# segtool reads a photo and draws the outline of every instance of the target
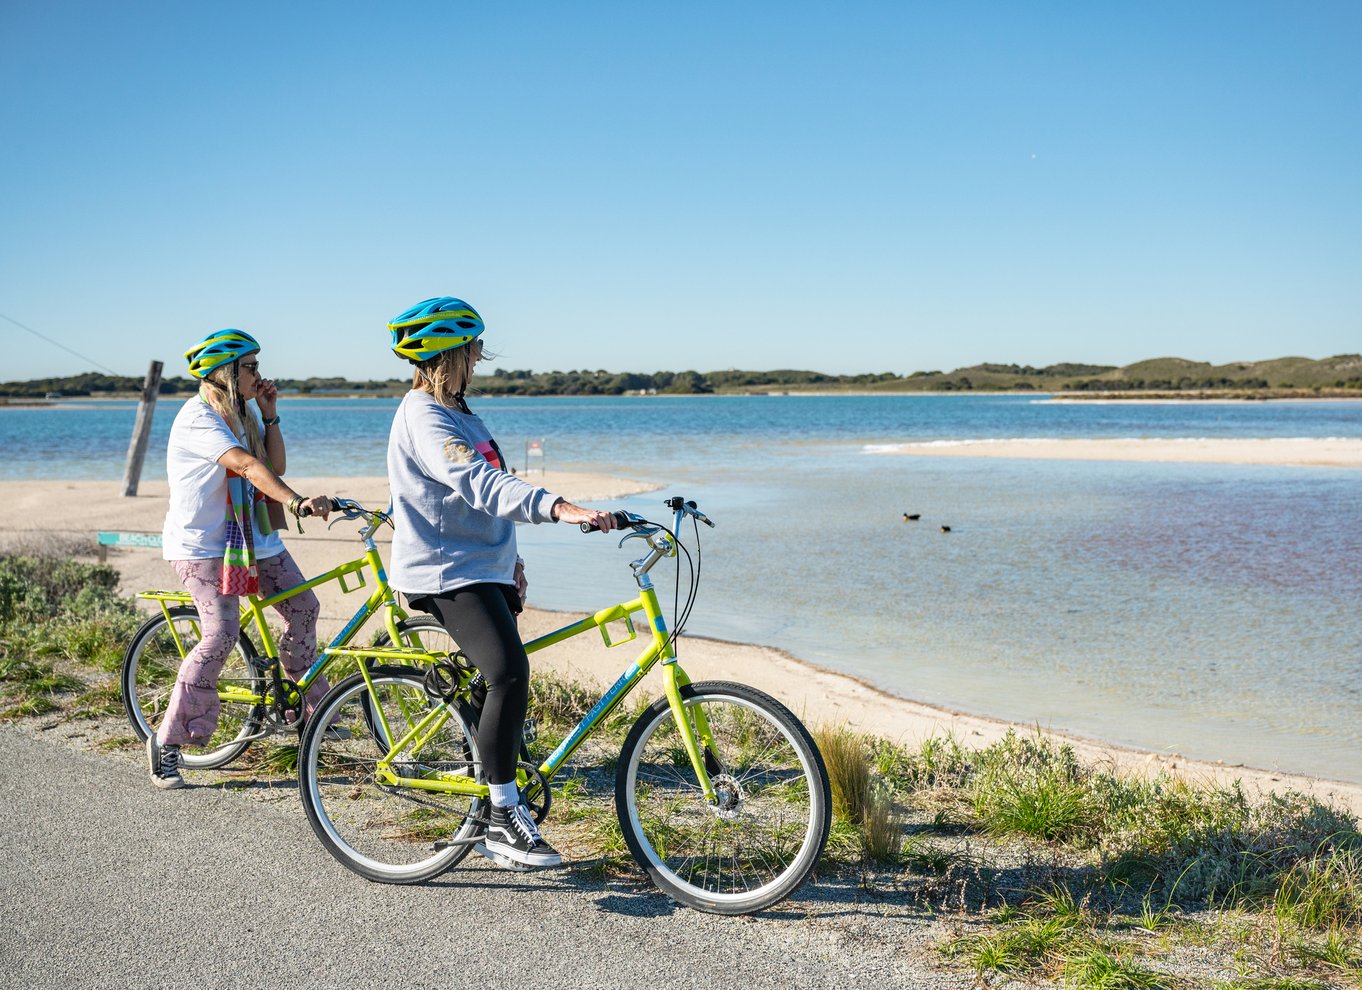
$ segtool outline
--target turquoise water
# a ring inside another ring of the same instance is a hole
[[[704,582],[690,630],[697,634],[768,644],[914,699],[1069,730],[1121,743],[1362,782],[1362,489],[1362,472],[1347,469],[938,458],[875,455],[877,444],[1024,437],[1362,437],[1362,402],[1060,405],[1015,396],[827,397],[487,400],[476,403],[513,463],[523,464],[524,441],[543,437],[550,467],[590,469],[658,482],[667,490],[626,500],[626,506],[656,517],[665,493],[695,497],[719,525],[705,534]],[[0,411],[3,478],[119,478],[135,406],[113,404],[57,409]],[[294,474],[380,474],[393,400],[283,400]],[[530,564],[534,604],[584,610],[625,594],[632,554],[564,527],[521,527],[522,549]],[[163,471],[159,453],[174,407],[158,409],[148,477]],[[904,511],[922,512],[922,523],[904,524]]]

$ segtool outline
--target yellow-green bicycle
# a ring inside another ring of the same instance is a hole
[[[693,605],[698,581],[699,523],[712,524],[693,503],[674,497],[665,503],[675,512],[671,528],[620,512],[619,523],[634,530],[622,539],[645,541],[649,552],[631,565],[640,594],[525,644],[529,654],[594,629],[600,631],[608,647],[638,639],[632,616],[643,613],[650,635],[646,647],[556,749],[540,765],[522,764],[519,783],[537,819],[543,820],[551,804],[550,782],[566,761],[655,665],[662,664],[664,696],[643,711],[622,745],[614,787],[617,815],[629,851],[657,885],[673,899],[706,911],[734,915],[764,909],[788,896],[811,874],[826,844],[830,825],[830,790],[824,762],[807,729],[784,705],[758,690],[732,682],[691,682],[677,660],[676,638]],[[371,880],[393,883],[423,882],[453,867],[479,842],[487,823],[488,788],[483,777],[475,730],[477,674],[458,653],[426,670],[376,664],[334,685],[309,722],[300,747],[299,786],[308,819],[326,848],[347,867]],[[691,518],[697,556],[690,571],[690,592],[670,634],[648,572],[663,558],[676,557],[682,521]]]
[[[299,731],[303,718],[303,695],[319,676],[343,658],[369,663],[433,663],[455,650],[448,635],[432,616],[408,617],[390,587],[374,538],[382,524],[392,525],[387,513],[371,510],[350,499],[333,499],[335,520],[362,521],[358,535],[365,548],[361,556],[271,597],[249,596],[243,599],[239,640],[225,664],[217,686],[222,710],[215,735],[201,748],[182,750],[182,765],[195,770],[222,767],[239,757],[253,742],[271,734]],[[182,660],[200,639],[199,617],[190,594],[183,590],[142,592],[137,597],[157,602],[161,609],[135,633],[125,653],[121,678],[122,697],[129,722],[139,739],[144,740],[160,725]],[[279,652],[266,619],[266,608],[304,591],[335,580],[346,593],[368,586],[366,572],[372,575],[372,592],[331,643],[318,651],[318,661],[295,683],[287,677],[278,660]],[[384,628],[371,648],[349,646],[370,619],[381,612]],[[259,646],[249,633],[253,626]]]

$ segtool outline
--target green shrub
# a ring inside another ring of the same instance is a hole
[[[866,738],[843,725],[820,727],[815,734],[815,740],[822,755],[828,772],[833,801],[833,809],[835,817],[858,825],[865,820],[867,810],[872,799],[873,785]]]
[[[41,621],[50,616],[80,614],[99,608],[132,609],[131,602],[117,596],[118,575],[115,569],[106,565],[90,564],[67,559],[32,555],[2,554],[0,558],[0,625],[17,621]]]
[[[886,788],[877,786],[872,789],[869,801],[865,805],[861,824],[861,838],[863,855],[868,862],[881,865],[891,865],[900,861],[904,848],[904,828],[903,821],[894,805],[891,795]]]
[[[1317,854],[1293,864],[1280,879],[1273,897],[1274,911],[1279,918],[1305,927],[1322,929],[1351,928],[1362,925],[1362,849],[1351,846]]]
[[[1250,801],[1238,785],[1227,788],[1199,788],[1182,781],[1161,778],[1148,782],[1104,783],[1106,794],[1123,787],[1141,800],[1124,799],[1117,811],[1108,815],[1103,843],[1108,853],[1105,869],[1111,878],[1163,890],[1169,898],[1185,903],[1223,900],[1249,906],[1271,897],[1289,875],[1307,901],[1326,876],[1338,880],[1354,867],[1327,868],[1333,857],[1362,847],[1355,818],[1308,795],[1292,792]]]
[[[970,782],[971,800],[975,815],[984,831],[994,835],[1021,834],[1044,840],[1086,845],[1094,839],[1100,815],[1088,789],[1086,776],[1069,744],[1058,745],[1038,732],[1024,737],[1010,730],[1002,740],[977,754],[978,764]]]

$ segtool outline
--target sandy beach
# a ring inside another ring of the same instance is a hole
[[[843,723],[911,746],[932,735],[952,734],[968,746],[981,746],[999,738],[1010,728],[1033,732],[1036,727],[956,712],[897,697],[851,677],[809,665],[775,647],[734,643],[687,636],[681,642],[681,660],[693,679],[721,678],[748,682],[778,697],[811,724]],[[82,546],[93,556],[95,532],[105,530],[159,533],[167,502],[165,481],[143,482],[137,497],[123,498],[118,482],[59,481],[29,482],[3,481],[0,490],[11,510],[0,521],[0,551],[31,545]],[[1059,733],[1086,759],[1111,764],[1129,772],[1169,771],[1224,782],[1241,779],[1249,790],[1294,789],[1309,792],[1362,814],[1362,786],[1217,763],[1187,760],[1177,754],[1144,752]],[[534,665],[602,686],[614,680],[633,658],[633,646],[608,651],[597,637],[583,636],[535,654]],[[288,534],[288,546],[305,573],[318,573],[358,555],[357,524],[343,521],[330,528],[316,520],[304,522],[306,532]],[[607,500],[654,489],[654,485],[600,475],[552,471],[529,479],[576,502]],[[110,549],[107,561],[119,570],[124,591],[178,587],[178,582],[156,548]],[[325,492],[380,507],[389,504],[386,478],[289,478],[295,489],[308,494]],[[320,588],[322,638],[333,635],[363,602],[360,594],[345,596],[334,583]],[[525,636],[529,639],[567,624],[580,616],[534,609],[534,561],[528,561],[530,607],[521,619]],[[1247,458],[1256,444],[1260,457],[1251,463],[1301,463],[1271,458],[1278,441],[1214,441],[1209,446]],[[1095,459],[1103,449],[1120,450],[1123,441],[1045,441],[1036,446],[1077,443]],[[1362,441],[1319,441],[1351,452],[1345,466],[1362,466]],[[1040,456],[1044,455],[972,452],[962,456]],[[1031,449],[1031,442],[993,445]],[[970,448],[936,448],[932,453],[956,452]]]
[[[1028,439],[945,441],[933,441],[876,446],[871,451],[878,454],[944,457],[981,457],[1026,459],[1250,464],[1285,466],[1362,467],[1362,439],[1328,438],[1236,439],[1207,439],[1120,438],[1116,439]]]

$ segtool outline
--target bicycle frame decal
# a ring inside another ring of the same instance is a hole
[[[544,762],[540,769],[551,777],[566,759],[593,729],[598,719],[632,688],[646,671],[635,662],[615,683],[585,716],[573,731]]]

